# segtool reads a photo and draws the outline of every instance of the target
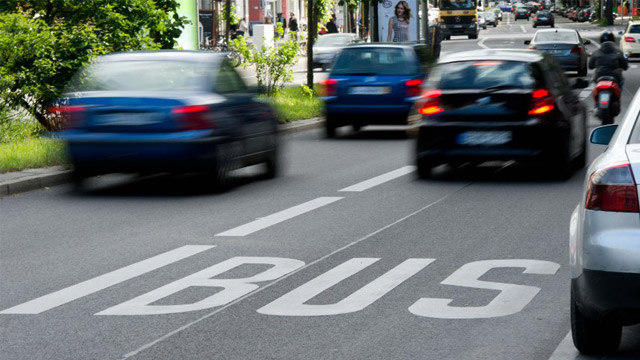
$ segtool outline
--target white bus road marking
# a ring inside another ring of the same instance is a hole
[[[487,37],[486,37],[482,39],[478,42],[478,46],[480,46],[480,47],[485,49],[489,49],[489,47],[485,45],[484,46],[484,41],[485,41],[489,38]]]
[[[384,174],[359,183],[340,190],[340,192],[360,192],[364,191],[381,184],[416,171],[416,166],[406,166]]]
[[[548,360],[571,360],[578,359],[579,355],[578,351],[575,347],[572,340],[572,334],[570,330],[567,335],[561,342]]]
[[[245,236],[293,218],[316,209],[327,205],[342,199],[344,197],[320,197],[307,202],[281,211],[226,231],[217,234],[214,236]]]
[[[281,316],[323,316],[352,313],[364,309],[432,263],[436,259],[409,259],[338,302],[333,304],[304,304],[308,301],[341,282],[380,260],[379,258],[354,258],[336,267],[295,289],[256,311],[260,314]]]
[[[380,233],[442,202],[446,200],[451,196],[466,188],[473,183],[467,183],[456,190],[430,203],[406,216],[395,221],[365,236],[329,253],[294,271],[250,293],[243,296],[228,304],[218,308],[207,314],[193,321],[163,335],[152,341],[122,356],[120,360],[128,359],[157,344],[213,316],[242,301],[276,285],[299,272],[317,264],[327,259],[332,256],[348,249],[375,236]]]
[[[0,312],[0,314],[39,314],[43,312],[123,282],[173,263],[184,259],[215,247],[214,245],[187,245],[153,257],[108,273],[77,284],[7,309]]]

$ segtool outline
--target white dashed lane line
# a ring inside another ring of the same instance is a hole
[[[295,217],[322,207],[342,199],[344,197],[320,197],[307,202],[281,211],[229,230],[215,235],[216,236],[245,236],[280,223]]]
[[[384,174],[345,188],[338,191],[342,192],[361,192],[384,183],[413,172],[416,170],[416,166],[406,166],[401,168],[400,168]]]

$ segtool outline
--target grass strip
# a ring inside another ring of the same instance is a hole
[[[25,169],[62,165],[68,163],[64,143],[60,141],[41,137],[39,138],[28,138],[17,141],[4,143],[0,143],[0,173],[24,170]]]
[[[310,89],[301,86],[281,89],[278,94],[273,97],[265,97],[273,106],[279,118],[280,123],[288,123],[293,121],[318,117],[323,114],[323,103]]]

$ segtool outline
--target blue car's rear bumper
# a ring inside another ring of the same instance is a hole
[[[332,116],[336,121],[338,126],[339,124],[347,125],[351,124],[368,125],[407,125],[407,117],[413,105],[410,101],[400,105],[363,105],[341,104],[333,104],[330,102],[325,102],[325,109],[328,116]]]
[[[75,168],[83,172],[93,174],[116,172],[177,172],[206,171],[215,168],[215,157],[218,143],[222,142],[225,138],[212,136],[209,130],[153,134],[123,134],[68,132],[63,133],[60,137],[67,141],[69,154]]]

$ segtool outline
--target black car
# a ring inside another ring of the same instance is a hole
[[[416,106],[423,119],[419,127],[416,158],[418,174],[423,178],[430,177],[433,168],[441,164],[481,163],[492,160],[513,160],[542,165],[544,171],[562,178],[569,177],[574,166],[583,167],[585,162],[587,119],[587,110],[573,91],[557,61],[549,54],[522,50],[480,50],[459,53],[446,56],[431,71],[421,99]],[[585,87],[589,84],[583,79],[578,79],[573,87]]]
[[[519,7],[515,12],[514,20],[523,19],[529,20],[530,14],[529,10],[527,8],[523,7]]]
[[[546,52],[552,55],[558,60],[565,71],[577,71],[579,76],[587,76],[587,70],[588,56],[585,45],[590,44],[590,40],[582,38],[578,31],[571,29],[546,29],[535,32],[533,40],[523,42],[532,50],[537,50]]]
[[[545,10],[541,10],[534,15],[533,24],[531,25],[535,28],[538,26],[542,26],[542,25],[554,27],[555,26],[554,22],[554,18],[553,14],[549,11]]]

